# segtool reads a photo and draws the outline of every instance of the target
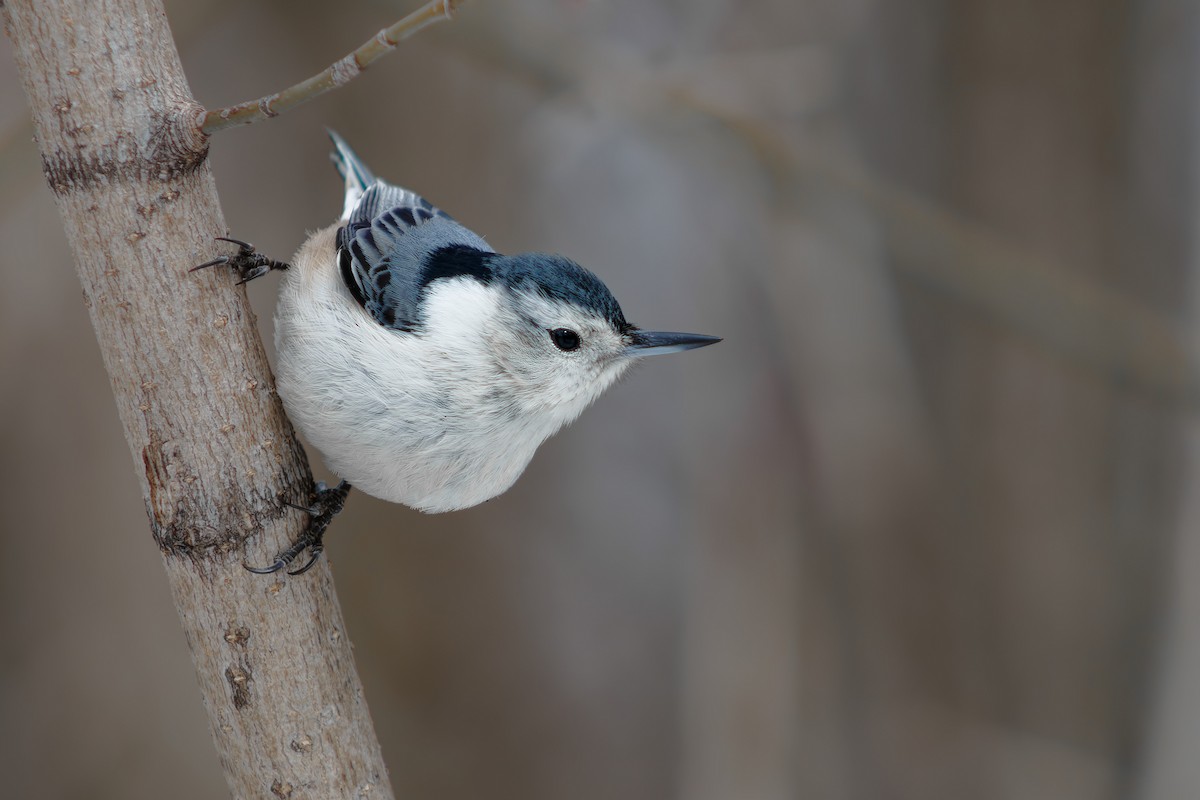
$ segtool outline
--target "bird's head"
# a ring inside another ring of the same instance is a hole
[[[598,277],[567,258],[534,253],[511,256],[492,255],[489,265],[493,276],[490,287],[497,293],[497,311],[486,335],[491,354],[519,389],[522,405],[529,410],[545,410],[565,424],[577,416],[636,361],[646,356],[683,351],[719,342],[719,338],[697,334],[642,331],[627,322],[616,299]]]

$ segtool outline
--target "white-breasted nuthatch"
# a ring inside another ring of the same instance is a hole
[[[275,269],[286,270],[275,314],[277,390],[292,421],[343,481],[336,489],[319,485],[308,532],[260,572],[277,572],[307,548],[312,558],[295,575],[308,569],[321,553],[324,528],[342,506],[351,484],[374,496],[431,513],[471,507],[503,493],[517,480],[542,442],[573,420],[639,358],[707,346],[721,339],[697,334],[644,331],[628,323],[611,292],[595,275],[565,257],[535,253],[507,256],[494,252],[484,240],[414,193],[377,179],[337,134],[329,131],[335,147],[331,157],[345,181],[344,209],[340,221],[309,236],[290,265],[268,259],[241,241],[238,254],[220,257],[194,269],[227,263],[245,282]]]

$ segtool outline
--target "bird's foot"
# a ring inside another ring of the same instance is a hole
[[[312,504],[308,506],[302,506],[289,503],[284,504],[307,512],[310,516],[309,523],[304,532],[287,548],[279,553],[272,564],[265,567],[253,567],[244,564],[246,569],[257,574],[272,574],[285,568],[307,549],[311,557],[301,568],[288,572],[289,575],[299,575],[310,569],[317,561],[323,550],[323,536],[334,516],[342,510],[351,487],[344,479],[335,488],[328,488],[324,482],[318,482],[316,486],[316,494]]]
[[[266,274],[274,270],[286,270],[291,266],[287,263],[271,259],[257,252],[252,244],[227,237],[214,237],[218,240],[225,241],[238,245],[239,249],[237,253],[231,256],[221,256],[209,261],[191,268],[188,272],[192,272],[205,268],[220,265],[227,265],[233,268],[240,278],[237,284],[242,284]]]

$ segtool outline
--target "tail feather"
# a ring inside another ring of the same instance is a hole
[[[365,191],[376,182],[376,177],[354,152],[343,138],[330,128],[326,130],[334,146],[334,150],[330,154],[330,158],[345,182],[345,198],[342,219],[347,221]]]

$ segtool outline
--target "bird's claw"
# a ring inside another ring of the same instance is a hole
[[[287,548],[279,553],[272,564],[264,567],[254,567],[244,564],[245,569],[256,574],[272,574],[284,569],[307,549],[310,559],[299,569],[288,571],[288,575],[299,575],[309,570],[317,561],[323,551],[323,536],[334,516],[342,510],[351,487],[346,481],[341,481],[337,486],[331,489],[321,482],[316,485],[316,495],[312,504],[308,506],[297,505],[285,501],[285,505],[302,510],[310,515],[309,523],[304,532]]]
[[[233,268],[239,277],[238,284],[243,284],[262,276],[273,270],[285,270],[289,268],[289,264],[271,259],[257,252],[252,244],[232,238],[219,236],[214,239],[232,243],[239,247],[238,253],[231,255],[220,256],[202,264],[190,268],[188,272],[194,272],[201,269],[219,265],[227,265]]]

